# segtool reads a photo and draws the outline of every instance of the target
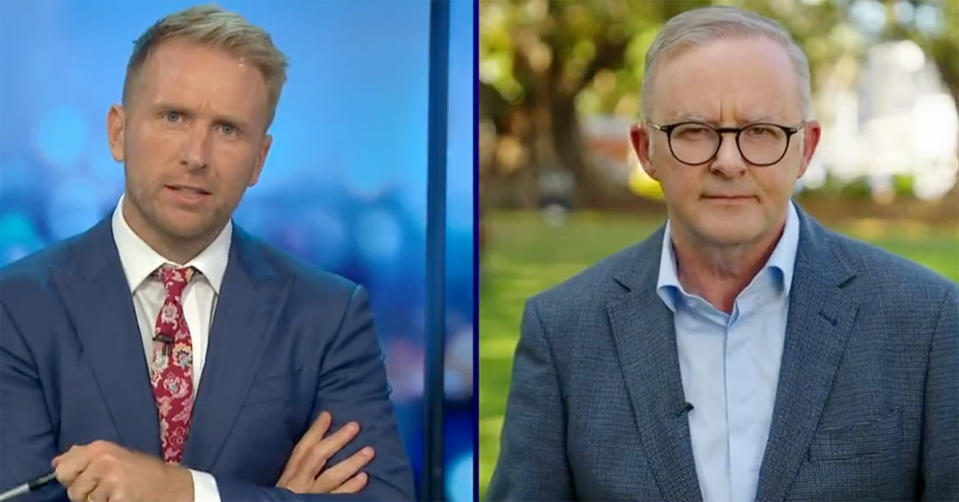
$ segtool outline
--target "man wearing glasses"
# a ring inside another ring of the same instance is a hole
[[[666,24],[648,52],[642,97],[644,121],[631,129],[632,142],[645,170],[662,184],[668,209],[667,225],[644,241],[609,258],[564,283],[531,299],[526,306],[502,437],[502,453],[489,491],[491,499],[530,500],[592,499],[745,501],[794,500],[959,500],[959,288],[948,280],[895,256],[826,230],[789,199],[812,157],[822,130],[812,117],[808,61],[786,32],[776,22],[740,9],[713,7],[681,13]]]

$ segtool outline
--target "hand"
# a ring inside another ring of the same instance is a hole
[[[357,493],[364,488],[368,481],[368,474],[359,471],[373,459],[374,451],[372,447],[365,447],[350,457],[323,471],[328,460],[356,437],[360,429],[359,423],[349,422],[331,435],[324,437],[329,430],[332,420],[330,413],[323,411],[317,418],[295,447],[276,486],[298,493]]]
[[[51,464],[55,471],[57,480],[66,488],[70,500],[77,502],[116,502],[133,501],[142,502],[152,500],[193,502],[193,481],[189,470],[174,464],[168,464],[157,458],[129,450],[107,441],[95,441],[87,445],[80,446],[74,445],[66,452],[54,458]]]

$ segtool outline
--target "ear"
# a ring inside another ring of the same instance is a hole
[[[113,104],[109,110],[107,120],[107,133],[108,141],[112,156],[117,162],[124,162],[124,143],[125,121],[125,111],[121,104]]]
[[[653,179],[659,181],[656,174],[656,170],[650,159],[651,153],[651,142],[648,126],[634,123],[630,129],[630,137],[632,145],[645,172]]]
[[[257,183],[272,143],[272,135],[266,134],[260,146],[260,149],[257,155],[255,168],[248,183],[249,188],[253,186]]]
[[[803,176],[810,163],[819,141],[821,137],[821,124],[815,120],[806,121],[803,141],[802,158],[799,171],[797,175],[797,179]]]

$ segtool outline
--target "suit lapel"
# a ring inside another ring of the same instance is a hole
[[[701,500],[701,493],[696,475],[687,416],[680,411],[685,403],[680,372],[672,312],[664,305],[655,292],[663,230],[661,229],[637,248],[636,257],[627,261],[629,268],[615,278],[629,292],[606,303],[615,342],[629,397],[641,437],[644,452],[664,498],[675,500]]]
[[[149,374],[131,295],[113,239],[109,216],[80,238],[86,240],[71,261],[71,268],[55,268],[51,273],[54,281],[60,289],[83,349],[83,355],[89,362],[119,435],[120,442],[128,447],[157,456],[161,455],[157,413],[149,381]]]
[[[827,232],[800,211],[801,231],[790,298],[784,349],[770,433],[760,471],[757,500],[780,501],[784,499],[790,484],[798,471],[818,422],[844,350],[849,333],[855,321],[859,306],[843,293],[842,287],[854,276],[852,269],[829,251]]]
[[[259,246],[247,235],[235,226],[229,260],[221,287],[209,340],[205,364],[194,404],[194,413],[182,463],[201,470],[212,470],[226,439],[229,435],[251,384],[263,350],[263,346],[275,324],[291,282],[289,276],[276,275],[259,252]]]

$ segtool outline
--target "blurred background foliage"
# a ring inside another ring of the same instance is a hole
[[[640,93],[645,53],[665,21],[679,12],[709,4],[732,5],[752,10],[782,22],[810,59],[815,115],[823,123],[823,139],[806,176],[798,184],[796,198],[805,209],[829,227],[911,259],[959,282],[959,187],[956,183],[959,141],[959,0],[536,0],[484,0],[480,2],[479,39],[480,272],[479,357],[479,487],[483,498],[499,453],[499,441],[523,303],[530,296],[559,283],[611,253],[642,240],[664,222],[665,210],[658,184],[644,175],[628,142],[628,126],[640,118]]]
[[[655,190],[641,189],[642,183],[628,180],[633,173],[597,174],[602,168],[589,150],[586,116],[619,118],[614,126],[638,119],[645,53],[664,22],[679,12],[713,3],[747,8],[782,22],[808,56],[812,70],[814,95],[832,82],[850,89],[861,79],[868,49],[887,41],[914,41],[937,71],[954,104],[959,101],[959,2],[948,0],[604,0],[504,1],[481,1],[479,50],[480,150],[483,207],[529,207],[538,204],[540,176],[555,170],[568,173],[575,188],[573,203],[593,208],[637,204],[636,193],[655,199]],[[620,158],[625,145],[608,145]],[[619,134],[625,141],[626,131],[620,126]],[[829,106],[818,101],[817,108]],[[955,187],[951,199],[958,198]],[[830,123],[824,123],[828,136]]]

